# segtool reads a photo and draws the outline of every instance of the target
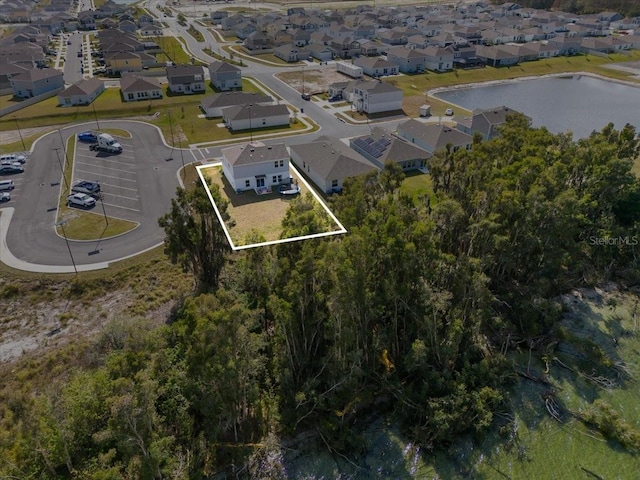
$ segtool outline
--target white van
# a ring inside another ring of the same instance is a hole
[[[0,163],[9,162],[20,162],[18,163],[24,164],[26,160],[25,156],[21,154],[18,154],[13,153],[9,154],[4,154],[0,156]]]
[[[0,180],[0,191],[9,191],[14,189],[15,187],[13,180]]]

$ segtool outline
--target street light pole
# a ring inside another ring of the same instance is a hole
[[[99,196],[101,203],[102,208],[103,210],[103,214],[105,219],[106,227],[108,227],[109,226],[108,217],[107,217],[103,199],[103,195],[102,192]]]
[[[100,129],[97,115],[95,107],[95,104],[92,102],[93,111],[95,120],[96,122],[97,127],[98,131]]]
[[[23,150],[26,151],[26,148],[24,140],[22,136],[20,127],[18,121],[17,117],[14,117],[14,120],[16,124],[21,142],[23,147]]]
[[[171,110],[168,110],[168,115],[170,126],[171,140],[171,152],[170,159],[172,159],[172,157],[174,146],[174,135],[173,131],[172,122]]]
[[[248,106],[249,110],[249,121],[250,139],[250,143],[252,143],[252,108],[253,104],[249,104]]]
[[[55,224],[55,225],[61,227],[63,235],[64,238],[69,252],[72,263],[76,277],[77,277],[78,273],[77,267],[74,259],[66,233],[64,227],[65,221],[61,221]]]

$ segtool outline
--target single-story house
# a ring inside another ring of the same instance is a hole
[[[154,78],[150,77],[144,77],[133,74],[125,74],[120,80],[122,97],[125,102],[142,100],[157,99],[163,98],[161,84]]]
[[[360,137],[350,139],[350,147],[382,170],[387,162],[392,162],[396,163],[405,171],[415,170],[426,166],[427,159],[432,155],[416,145],[405,140],[380,127],[374,127],[370,134]]]
[[[277,57],[287,62],[296,62],[305,59],[309,56],[309,52],[305,48],[297,47],[291,44],[286,44],[275,48],[274,47],[273,54]]]
[[[470,135],[452,127],[440,124],[425,124],[413,119],[411,119],[398,126],[397,133],[403,138],[432,154],[439,150],[447,148],[448,145],[455,151],[461,148],[469,150],[472,149],[473,137]]]
[[[490,46],[478,45],[476,51],[476,56],[485,62],[486,65],[497,67],[516,65],[519,61],[519,54],[509,51],[498,45]]]
[[[274,99],[261,93],[235,91],[233,92],[223,92],[210,95],[201,100],[200,107],[207,118],[219,117],[223,116],[222,110],[228,107],[251,104],[255,105],[264,104],[271,104]]]
[[[205,92],[205,80],[203,67],[198,65],[174,65],[166,67],[168,86],[169,90],[173,93],[183,93],[188,94]]]
[[[58,95],[59,105],[63,106],[84,105],[88,105],[92,103],[94,99],[98,97],[105,89],[104,82],[94,77],[91,78],[83,79],[70,86]]]
[[[19,98],[28,98],[40,95],[48,92],[62,90],[64,87],[63,73],[57,70],[50,68],[33,68],[22,73],[11,75],[10,80],[13,95]]]
[[[289,154],[284,144],[279,144],[267,146],[260,142],[253,142],[248,144],[236,145],[222,150],[222,165],[224,176],[236,192],[254,189],[256,190],[267,189],[288,181],[290,176],[289,167]]]
[[[213,61],[208,67],[211,83],[214,88],[219,91],[225,91],[237,89],[242,89],[242,71],[237,67],[228,63],[219,61]]]
[[[247,104],[242,105],[233,106],[222,109],[222,116],[225,123],[230,130],[235,131],[289,125],[290,120],[289,111],[286,105],[280,104],[275,105]]]
[[[379,169],[361,155],[349,147],[338,138],[322,136],[309,143],[289,146],[291,159],[294,163],[305,175],[311,179],[322,192],[329,193],[342,190],[345,178],[354,177]]]
[[[305,47],[305,49],[308,53],[308,55],[322,62],[326,62],[332,60],[336,54],[335,50],[328,46],[321,44],[310,44]]]

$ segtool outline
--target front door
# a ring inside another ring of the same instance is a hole
[[[257,178],[256,180],[256,184],[257,188],[260,188],[265,186],[265,179],[263,178]]]

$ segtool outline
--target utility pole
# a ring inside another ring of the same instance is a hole
[[[250,139],[250,143],[252,143],[252,110],[253,104],[249,104],[248,106],[249,112],[249,123]]]
[[[171,141],[171,152],[170,159],[172,159],[174,147],[174,135],[173,131],[172,122],[171,110],[168,110],[168,116],[170,125]]]
[[[93,111],[95,120],[96,121],[97,129],[98,130],[100,129],[97,115],[95,107],[95,104],[92,102]]]
[[[65,185],[66,192],[69,192],[69,187],[64,170],[63,164],[60,158],[59,152],[60,148],[54,148],[60,168],[63,181]]]
[[[26,152],[26,148],[24,140],[22,136],[20,127],[18,121],[17,117],[14,117],[15,122],[18,130],[19,135],[22,145],[24,151]]]
[[[65,221],[60,221],[55,224],[56,226],[60,226],[62,230],[63,236],[65,240],[70,256],[74,270],[76,277],[78,276],[78,271],[70,246],[64,227]]]

